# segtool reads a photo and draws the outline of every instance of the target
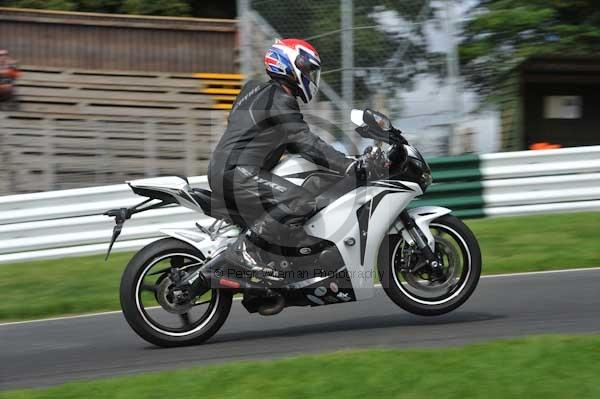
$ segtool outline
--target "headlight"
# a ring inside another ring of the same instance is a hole
[[[422,175],[422,181],[425,187],[427,187],[431,185],[433,181],[432,175],[430,171],[425,171]]]

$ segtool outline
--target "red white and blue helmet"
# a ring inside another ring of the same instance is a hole
[[[314,47],[306,41],[298,39],[278,39],[269,49],[264,58],[266,71],[271,78],[284,80],[294,88],[297,94],[306,104],[315,96],[318,91],[320,79],[321,61],[318,53]]]

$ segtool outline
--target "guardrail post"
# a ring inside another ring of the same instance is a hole
[[[111,152],[106,139],[106,133],[104,129],[104,124],[99,120],[96,121],[92,121],[91,124],[95,127],[96,135],[96,141],[97,149],[99,152],[95,158],[96,160],[96,169],[94,175],[94,179],[96,183],[107,183],[107,178],[113,170],[111,159]]]
[[[156,120],[150,122],[146,122],[145,125],[146,136],[144,141],[145,149],[145,174],[147,177],[156,176],[157,172],[156,173],[157,151],[157,129],[158,129]]]
[[[45,186],[47,191],[54,189],[55,180],[54,147],[54,132],[52,127],[50,123],[46,119],[45,123],[45,127],[43,131],[45,144],[45,160],[46,162],[44,174],[45,176]]]
[[[6,137],[9,133],[5,129],[5,116],[0,114],[0,167],[3,172],[0,178],[2,179],[0,191],[4,194],[11,189],[9,179],[11,172],[11,166],[9,162],[9,156],[8,141]]]
[[[194,175],[195,159],[195,155],[196,149],[194,145],[194,125],[192,120],[187,120],[185,126],[185,156],[185,173],[188,177]]]

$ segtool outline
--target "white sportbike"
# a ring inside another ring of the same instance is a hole
[[[377,278],[390,299],[408,312],[429,316],[440,315],[458,308],[469,298],[478,284],[482,263],[479,245],[471,230],[447,208],[428,206],[409,209],[411,201],[424,193],[432,181],[430,168],[417,149],[409,145],[385,115],[371,110],[353,110],[351,116],[360,135],[386,145],[366,149],[356,173],[341,175],[294,156],[285,157],[272,172],[314,192],[319,209],[304,225],[305,230],[316,242],[300,248],[279,247],[263,248],[265,264],[247,268],[227,262],[225,249],[247,230],[234,211],[212,197],[209,190],[191,188],[185,178],[165,177],[129,181],[132,191],[148,199],[134,207],[111,210],[105,214],[115,217],[116,223],[109,251],[126,221],[134,214],[168,205],[181,205],[215,218],[210,228],[198,224],[195,230],[164,230],[165,237],[142,248],[130,261],[121,278],[120,299],[124,316],[134,331],[147,341],[160,346],[177,346],[202,343],[216,333],[228,317],[234,294],[242,295],[242,305],[251,313],[274,315],[289,306],[320,306],[366,300],[374,296]]]

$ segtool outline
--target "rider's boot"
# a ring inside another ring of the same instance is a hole
[[[276,291],[272,291],[270,288],[284,288],[289,284],[297,281],[294,270],[281,270],[270,256],[275,252],[275,258],[281,258],[283,254],[278,252],[281,247],[290,247],[300,249],[314,244],[316,239],[311,237],[306,234],[300,222],[293,226],[281,223],[269,217],[265,217],[250,227],[248,233],[241,236],[226,251],[226,255],[231,262],[248,270],[262,280],[266,287],[269,287],[269,295],[265,297],[266,303],[258,309],[259,313],[263,315],[270,315],[278,313],[285,307],[285,303]]]
[[[260,277],[272,281],[282,281],[283,279],[278,276],[277,270],[273,268],[265,257],[267,255],[258,248],[248,234],[240,236],[235,242],[230,245],[225,254],[229,261]]]
[[[247,235],[242,235],[226,250],[224,254],[228,259],[232,263],[247,270],[250,275],[258,277],[262,281],[261,285],[265,288],[259,295],[261,303],[257,310],[259,314],[266,316],[274,315],[280,313],[285,307],[285,300],[281,293],[271,288],[281,288],[286,284],[284,277],[279,275],[279,273],[274,266],[274,262],[266,263],[259,248],[251,241]]]

